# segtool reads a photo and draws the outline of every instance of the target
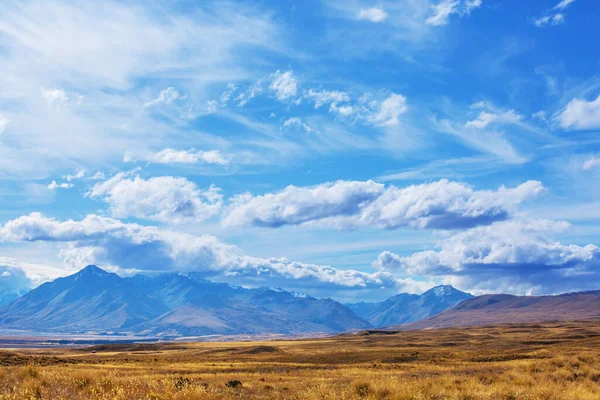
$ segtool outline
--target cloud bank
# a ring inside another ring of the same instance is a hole
[[[482,190],[477,191],[464,184],[445,180],[435,182],[401,188],[392,185],[388,186],[371,181],[341,181],[310,187],[289,186],[281,192],[266,194],[261,196],[243,195],[234,198],[226,211],[223,223],[227,226],[248,225],[275,228],[287,225],[301,225],[316,224],[346,228],[373,226],[383,229],[394,229],[405,227],[424,229],[459,229],[486,224],[507,219],[510,213],[522,202],[540,195],[546,191],[539,181],[528,181],[515,188],[500,187],[497,191]]]

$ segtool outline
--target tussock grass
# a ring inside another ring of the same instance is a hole
[[[331,339],[253,343],[212,343],[168,344],[114,348],[109,346],[93,349],[71,350],[57,349],[6,351],[0,358],[8,361],[0,369],[0,399],[130,399],[177,400],[200,399],[293,399],[324,400],[330,399],[417,400],[517,400],[600,399],[600,320],[577,323],[563,323],[404,332],[393,335],[349,335]]]

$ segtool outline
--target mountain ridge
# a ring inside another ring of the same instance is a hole
[[[373,303],[353,303],[347,304],[348,308],[355,312],[357,315],[365,319],[375,327],[383,327],[408,323],[417,321],[439,313],[460,303],[474,296],[470,294],[459,290],[449,285],[438,285],[426,291],[420,295],[402,293],[391,297],[381,302]]]
[[[97,331],[121,331],[162,336],[192,336],[214,334],[277,333],[288,334],[316,332],[332,333],[370,328],[370,324],[336,301],[329,299],[316,299],[309,296],[299,296],[294,293],[266,288],[248,289],[211,282],[193,275],[165,274],[152,277],[140,275],[124,278],[94,266],[88,266],[74,274],[44,283],[23,296],[0,308],[0,327],[5,328],[67,333]]]
[[[506,323],[534,323],[551,321],[582,320],[587,319],[600,318],[600,289],[595,291],[573,292],[554,295],[530,296],[520,296],[504,294],[489,294],[480,296],[464,301],[456,306],[441,313],[416,322],[387,327],[390,329],[423,329],[491,325]]]

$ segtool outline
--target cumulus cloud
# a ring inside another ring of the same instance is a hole
[[[74,184],[69,182],[58,183],[54,180],[48,185],[48,189],[50,190],[63,189],[69,189],[74,187]]]
[[[406,100],[407,100],[405,96],[399,94],[391,93],[388,97],[378,104],[370,101],[371,110],[366,117],[368,121],[376,125],[390,127],[398,126],[400,122],[399,117],[407,111]]]
[[[493,124],[517,124],[525,118],[513,109],[504,111],[498,109],[491,104],[485,101],[480,101],[480,102],[473,104],[470,108],[475,110],[480,109],[482,110],[476,118],[465,123],[465,127],[470,128],[484,129]]]
[[[374,7],[370,8],[361,8],[356,17],[359,20],[366,20],[377,23],[385,21],[388,17],[387,12],[381,8]]]
[[[517,123],[522,120],[523,117],[514,110],[510,110],[502,113],[495,113],[484,111],[482,111],[476,119],[468,121],[465,124],[466,127],[471,127],[479,129],[483,129],[494,123],[503,123],[508,124],[513,123]]]
[[[296,78],[291,70],[282,72],[278,70],[271,75],[271,82],[269,88],[274,92],[277,99],[281,101],[286,101],[291,99],[297,95],[297,90],[298,82]]]
[[[180,163],[185,164],[196,164],[201,163],[223,165],[227,165],[230,161],[230,159],[225,157],[219,150],[203,151],[198,151],[194,149],[186,150],[180,150],[180,151],[168,148],[157,153],[148,155],[144,159],[149,162],[155,163],[166,164]]]
[[[24,294],[30,290],[35,285],[27,275],[17,260],[5,257],[0,257],[0,305],[5,304]]]
[[[600,95],[594,100],[590,101],[576,98],[570,101],[564,109],[555,116],[556,120],[562,128],[573,130],[583,130],[600,129]]]
[[[544,186],[539,181],[528,181],[515,188],[500,187],[497,191],[485,190],[477,191],[464,184],[445,180],[400,188],[392,185],[387,187],[372,181],[341,181],[319,185],[315,187],[301,187],[289,186],[281,192],[257,196],[246,194],[234,198],[226,211],[223,223],[228,226],[249,225],[275,228],[286,225],[319,224],[344,228],[352,228],[362,226],[373,226],[384,229],[396,229],[402,227],[411,227],[423,229],[457,229],[480,225],[485,225],[504,219],[522,202],[546,192]]]
[[[441,0],[436,4],[431,6],[431,15],[426,19],[425,24],[433,26],[442,26],[448,23],[451,15],[456,14],[461,16],[463,15],[467,15],[474,9],[479,8],[482,4],[482,0]]]
[[[312,128],[304,122],[301,118],[297,117],[292,117],[285,121],[283,125],[284,129],[291,129],[303,131],[310,133],[310,132],[314,132],[314,129]]]
[[[133,176],[129,173],[120,173],[108,180],[95,184],[86,195],[92,198],[99,198],[109,204],[111,214],[118,218],[132,217],[157,221],[174,223],[195,222],[203,221],[216,215],[222,207],[222,195],[219,189],[213,186],[205,190],[200,190],[195,183],[191,182],[184,178],[167,176],[155,177],[146,180],[138,176]]]
[[[238,247],[224,243],[210,235],[197,236],[181,233],[161,230],[155,227],[122,222],[115,219],[91,215],[79,221],[69,220],[61,222],[38,213],[33,213],[7,222],[0,229],[0,242],[34,242],[41,241],[63,243],[61,254],[67,264],[80,267],[88,263],[116,266],[124,270],[185,271],[203,272],[206,276],[233,283],[243,283],[247,285],[277,284],[283,287],[298,288],[314,293],[323,290],[328,294],[358,289],[378,293],[387,290],[395,291],[400,289],[412,291],[424,289],[411,279],[399,280],[387,272],[368,273],[352,270],[344,270],[326,266],[296,262],[285,258],[258,258],[245,255]]]
[[[445,277],[452,277],[455,282],[463,281],[480,288],[493,291],[500,290],[495,285],[500,281],[514,285],[511,291],[518,287],[536,288],[543,293],[550,293],[558,291],[589,289],[600,276],[600,248],[591,244],[585,246],[565,245],[550,239],[550,235],[562,232],[569,227],[569,223],[546,220],[510,220],[474,228],[456,234],[438,243],[439,250],[429,250],[416,253],[409,256],[401,256],[388,251],[381,253],[372,266],[380,270],[401,272],[410,275],[423,275]]]
[[[85,171],[83,170],[77,170],[75,174],[73,175],[69,174],[64,176],[63,178],[70,182],[74,180],[82,179],[85,175]]]

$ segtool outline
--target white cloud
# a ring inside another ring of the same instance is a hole
[[[367,116],[368,121],[379,126],[394,127],[400,125],[399,117],[407,111],[406,101],[406,97],[399,94],[392,93],[375,107]]]
[[[374,263],[374,267],[380,270],[402,272],[409,275],[420,275],[454,277],[455,281],[466,281],[475,287],[493,291],[501,290],[499,286],[500,282],[513,286],[510,291],[514,292],[516,287],[537,288],[540,292],[551,293],[558,291],[589,289],[600,276],[598,268],[600,264],[600,248],[591,244],[586,246],[566,245],[550,240],[549,235],[561,232],[569,227],[568,223],[545,220],[518,220],[498,222],[488,226],[474,228],[454,235],[440,243],[438,251],[431,250],[420,252],[404,257],[387,251],[382,253]]]
[[[283,125],[284,128],[289,129],[301,130],[305,131],[309,133],[314,131],[314,129],[313,129],[304,122],[303,122],[301,118],[297,117],[292,117],[285,121]]]
[[[361,8],[356,17],[359,20],[366,20],[377,23],[385,21],[388,17],[388,14],[381,8],[374,7],[370,8]]]
[[[433,26],[442,26],[448,23],[451,15],[456,14],[461,16],[469,14],[474,9],[481,7],[482,3],[482,0],[441,0],[436,4],[431,6],[431,15],[426,19],[425,24]]]
[[[105,179],[105,174],[103,172],[99,171],[98,171],[89,179],[92,180],[101,180]]]
[[[481,111],[479,115],[475,120],[467,121],[465,124],[466,127],[473,127],[479,129],[483,129],[494,123],[505,124],[512,124],[520,122],[523,118],[523,116],[519,114],[514,110],[510,110],[500,113],[496,113],[484,111]]]
[[[236,96],[235,100],[237,107],[243,107],[251,101],[257,96],[262,93],[263,89],[260,82],[255,84],[248,87],[245,91],[241,92]]]
[[[222,204],[222,195],[219,189],[212,186],[208,190],[201,191],[194,183],[182,178],[168,176],[154,177],[146,180],[138,176],[131,177],[126,173],[120,173],[106,181],[95,184],[87,194],[90,198],[99,198],[109,204],[111,214],[118,218],[134,217],[169,223],[200,222],[212,217],[219,212]]]
[[[564,109],[555,116],[555,119],[563,129],[579,130],[585,130],[600,129],[600,95],[595,99],[597,100],[589,101],[576,98],[570,101]]]
[[[291,70],[283,72],[278,70],[271,75],[271,83],[269,87],[271,90],[275,92],[275,95],[278,100],[283,101],[289,100],[297,95],[297,88],[298,82],[296,78]]]
[[[590,170],[600,166],[600,157],[593,157],[588,159],[583,163],[582,168],[585,170]]]
[[[23,295],[31,289],[34,284],[30,278],[27,275],[19,261],[15,259],[4,257],[0,257],[0,296],[6,296],[9,292],[15,296]]]
[[[532,113],[532,118],[537,119],[541,121],[546,121],[547,119],[547,114],[545,111],[541,110],[537,112],[536,111],[533,115]]]
[[[173,87],[168,87],[160,92],[158,97],[144,104],[145,109],[146,108],[154,106],[161,104],[173,104],[174,101],[178,100],[182,100],[186,98],[186,96],[182,96],[178,90]]]
[[[222,106],[228,105],[227,104],[233,95],[234,95],[238,88],[237,87],[234,83],[230,82],[227,86],[227,89],[220,95],[219,100]]]
[[[29,0],[22,3],[3,4],[0,20],[3,50],[0,54],[0,88],[11,95],[3,99],[2,109],[10,110],[11,126],[19,129],[9,141],[3,141],[2,153],[10,153],[12,161],[0,162],[0,174],[38,178],[74,165],[84,165],[91,169],[115,164],[127,148],[142,152],[161,146],[204,146],[214,143],[214,135],[199,131],[190,139],[188,119],[210,112],[205,106],[212,97],[212,88],[235,79],[246,80],[255,78],[257,61],[274,54],[282,55],[290,51],[280,26],[264,8],[238,4],[235,8],[227,3],[193,3],[183,13],[175,7],[163,7],[138,0],[123,2],[109,0],[89,5],[59,0]],[[55,105],[64,103],[59,112],[49,111],[47,101]],[[185,88],[186,101],[173,98],[183,96],[178,87]],[[146,102],[156,105],[145,112],[141,110]],[[173,103],[158,107],[160,101]]]
[[[63,243],[64,247],[60,254],[66,264],[79,268],[89,263],[100,265],[116,266],[124,270],[151,271],[199,271],[210,277],[229,282],[260,286],[265,284],[302,289],[308,292],[330,295],[347,290],[373,291],[380,296],[383,290],[390,294],[400,290],[413,291],[424,288],[419,283],[409,279],[401,280],[386,272],[368,273],[352,270],[344,270],[326,266],[296,262],[283,258],[258,258],[245,255],[238,247],[224,243],[212,236],[198,236],[163,230],[154,227],[122,222],[114,219],[91,215],[80,221],[69,220],[61,222],[38,213],[33,213],[7,222],[0,229],[0,242],[31,242],[42,241]]]
[[[432,6],[432,14],[426,21],[427,25],[439,26],[447,24],[449,20],[450,15],[456,13],[460,2],[457,0],[443,0],[437,4]]]
[[[63,177],[65,179],[69,182],[74,181],[72,180],[82,179],[85,175],[85,171],[83,170],[77,170],[74,176],[70,174]]]
[[[63,189],[69,189],[74,187],[74,184],[73,184],[69,182],[58,183],[54,180],[48,185],[48,189],[50,190]]]
[[[507,218],[521,202],[543,194],[546,190],[539,181],[528,181],[513,189],[501,187],[496,191],[476,191],[461,183],[441,180],[437,182],[401,188],[383,185],[372,181],[340,181],[307,188],[289,186],[281,192],[257,196],[246,194],[234,198],[226,211],[223,223],[229,226],[249,225],[275,228],[286,225],[319,224],[323,226],[336,226],[342,228],[353,228],[361,226],[373,226],[384,229],[394,229],[402,227],[410,227],[424,229],[457,229],[480,225],[485,225]]]
[[[173,149],[167,148],[155,154],[148,155],[144,158],[145,160],[153,163],[168,164],[178,163],[187,164],[194,164],[201,163],[222,165],[226,165],[231,161],[222,155],[220,151],[216,150],[206,151],[197,151],[194,149],[177,151]]]
[[[336,106],[337,104],[350,101],[350,96],[347,92],[322,90],[318,91],[311,89],[304,94],[304,98],[313,101],[315,109],[317,109],[324,105],[330,104],[332,106]]]
[[[577,0],[562,0],[553,8],[559,10],[563,10],[566,8],[571,4],[575,2]]]
[[[43,87],[40,89],[42,96],[46,102],[50,105],[54,105],[59,106],[64,105],[69,99],[64,90],[57,88],[51,89],[53,88],[47,89]]]
[[[545,14],[538,18],[534,19],[533,23],[536,27],[551,26],[555,26],[560,25],[565,23],[565,17],[562,12],[571,4],[577,0],[562,0],[557,4],[553,7],[545,12]]]
[[[10,121],[10,120],[4,117],[0,116],[0,136],[4,132]]]
[[[546,25],[550,25],[554,26],[563,24],[565,21],[564,15],[560,13],[556,13],[558,14],[543,16],[539,18],[534,20],[534,23],[536,27],[541,27]]]

